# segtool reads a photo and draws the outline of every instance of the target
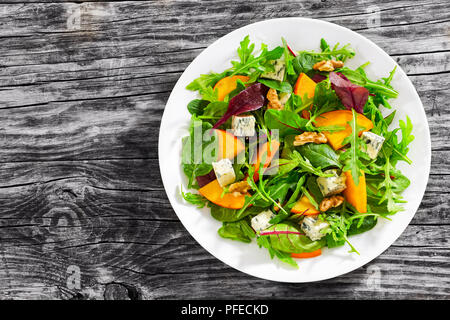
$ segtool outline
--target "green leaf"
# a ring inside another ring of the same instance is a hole
[[[331,175],[322,172],[322,171],[320,167],[316,167],[312,165],[310,161],[308,159],[304,159],[302,155],[298,152],[297,151],[293,151],[290,155],[290,160],[296,162],[298,167],[301,172],[305,172],[314,174],[314,175],[327,177]]]
[[[354,83],[354,84],[362,86],[368,89],[372,94],[376,94],[384,96],[388,98],[395,98],[398,96],[398,92],[391,87],[391,86],[380,81],[376,82],[369,79],[367,77],[364,73],[345,67],[338,71],[348,78],[350,82]]]
[[[266,237],[258,237],[257,240],[259,247],[263,247],[267,249],[269,252],[271,258],[277,257],[279,260],[294,267],[298,268],[298,266],[294,259],[292,258],[290,253],[285,252],[274,249],[271,245],[270,238]]]
[[[250,226],[247,220],[240,220],[233,222],[224,222],[222,227],[218,230],[218,234],[222,237],[228,239],[249,243],[252,241],[250,240],[256,236],[253,230]]]
[[[255,215],[265,210],[266,209],[254,206],[250,207],[243,211],[226,208],[216,205],[212,203],[209,203],[208,206],[211,210],[211,216],[217,220],[223,222],[232,222],[240,220],[250,215]]]
[[[246,36],[242,42],[241,40],[240,46],[237,51],[240,61],[233,61],[231,62],[233,66],[231,70],[233,75],[239,74],[250,75],[256,70],[257,71],[262,72],[266,70],[265,63],[269,61],[278,59],[282,56],[284,51],[282,47],[277,47],[272,50],[268,51],[265,45],[262,46],[262,50],[261,54],[257,57],[254,56],[253,53],[255,47],[254,44],[250,44],[249,36]]]
[[[313,166],[322,168],[335,167],[341,168],[342,166],[340,162],[339,163],[339,158],[335,151],[327,144],[320,144],[308,143],[308,144],[298,147],[298,149],[301,155],[308,159]]]
[[[317,183],[317,181],[316,177],[312,176],[310,176],[306,181],[306,187],[309,192],[318,204],[319,203],[323,200],[324,197]]]
[[[292,91],[292,87],[289,82],[283,82],[275,80],[261,78],[257,81],[265,85],[270,88],[272,88],[280,92],[291,93]]]
[[[218,101],[218,91],[213,89],[212,87],[208,87],[201,91],[203,101],[204,100],[208,100],[206,101],[214,102]]]
[[[275,129],[279,130],[279,137],[283,139],[286,135],[293,134],[301,134],[305,128],[308,120],[302,118],[297,114],[291,111],[283,110],[278,110],[270,109],[265,112],[264,117],[265,124],[269,130]]]
[[[376,226],[377,222],[378,221],[377,216],[367,216],[360,219],[354,219],[348,229],[347,234],[349,236],[363,233],[370,230]]]
[[[367,167],[361,162],[361,159],[370,159],[364,151],[363,141],[357,136],[362,129],[357,123],[356,118],[356,111],[352,108],[352,119],[349,124],[353,132],[344,140],[343,144],[350,144],[350,146],[347,150],[340,154],[339,162],[345,163],[343,171],[350,171],[353,179],[356,185],[360,184],[359,183],[359,176],[362,175],[361,170],[363,170]]]
[[[198,91],[203,92],[206,88],[214,86],[219,80],[223,78],[227,75],[228,71],[225,71],[221,73],[215,73],[203,74],[199,77],[194,80],[189,84],[187,85],[186,89],[193,91]]]
[[[272,226],[265,230],[260,233],[260,237],[268,237],[270,242],[271,247],[279,251],[290,253],[296,253],[311,252],[323,247],[326,242],[321,240],[315,241],[310,240],[307,236],[296,227],[290,224],[286,223],[281,223]]]
[[[287,46],[287,44],[284,38],[282,38],[283,47],[284,51],[284,57],[286,68],[286,74],[289,75],[294,76],[296,75],[292,62],[295,58],[290,52]]]
[[[226,112],[228,107],[228,103],[221,101],[216,101],[208,104],[205,108],[203,114],[204,116],[217,117],[221,117]]]
[[[190,113],[194,115],[202,115],[205,108],[210,102],[206,100],[195,99],[188,103],[188,105],[187,108]]]
[[[188,193],[184,193],[181,189],[181,194],[185,201],[197,206],[197,208],[203,208],[208,202],[208,200],[199,194]]]
[[[212,170],[212,164],[203,162],[203,153],[205,149],[210,143],[214,143],[214,139],[207,141],[202,141],[201,145],[194,143],[194,132],[201,132],[201,136],[213,126],[206,121],[200,121],[194,114],[191,120],[191,124],[189,130],[190,135],[182,139],[182,168],[188,179],[188,189],[196,187],[196,177],[207,174]]]

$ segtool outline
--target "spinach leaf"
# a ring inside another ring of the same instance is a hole
[[[233,240],[242,241],[240,242],[250,243],[251,239],[255,237],[255,234],[253,230],[250,226],[247,220],[243,219],[238,221],[232,222],[224,222],[222,227],[218,231],[218,233],[221,237]]]
[[[306,183],[306,187],[309,192],[318,204],[319,203],[323,200],[324,197],[317,183],[316,177],[312,176],[309,176],[307,179]]]
[[[313,65],[321,59],[317,59],[312,55],[308,52],[302,52],[292,61],[294,69],[297,74],[304,73],[306,73],[313,69]]]
[[[353,220],[347,232],[348,237],[349,236],[359,234],[370,230],[376,226],[378,220],[376,216],[368,216],[361,219],[364,219],[361,221],[358,219]]]
[[[325,244],[325,240],[314,241],[310,240],[306,235],[301,232],[293,225],[286,223],[281,223],[272,226],[265,230],[260,233],[260,237],[268,237],[270,242],[271,247],[279,251],[291,253],[311,252],[323,247]]]
[[[272,88],[280,92],[292,93],[292,87],[290,83],[288,82],[283,82],[275,80],[261,78],[257,81],[265,85],[270,88]]]
[[[207,105],[204,109],[203,115],[205,116],[212,117],[220,117],[227,111],[228,105],[226,102],[220,101],[215,101],[217,102],[212,102]]]
[[[182,167],[184,172],[188,178],[188,189],[197,187],[195,178],[198,176],[207,175],[212,169],[212,164],[203,162],[203,153],[211,143],[215,143],[215,139],[213,138],[209,141],[202,141],[200,145],[194,138],[194,134],[197,132],[201,133],[201,137],[203,137],[204,133],[213,126],[207,122],[201,121],[193,114],[191,121],[190,130],[189,128],[190,135],[183,138],[182,141],[183,146],[182,149]]]
[[[265,112],[264,117],[265,124],[269,130],[278,129],[279,131],[279,137],[282,138],[289,134],[302,134],[303,130],[308,122],[308,120],[302,118],[297,114],[291,111],[285,110],[278,110],[270,109]]]
[[[234,222],[242,219],[250,215],[255,215],[265,210],[264,208],[254,206],[250,207],[243,211],[226,208],[216,205],[212,203],[209,203],[208,206],[211,210],[211,216],[217,220],[223,222]]]
[[[257,242],[260,248],[262,247],[266,248],[269,252],[270,256],[272,259],[276,256],[279,260],[292,266],[298,268],[298,266],[294,259],[291,257],[291,253],[281,251],[276,249],[272,247],[271,242],[269,237],[257,237]]]
[[[339,158],[335,151],[327,144],[318,144],[311,143],[298,147],[300,154],[307,158],[314,167],[326,168],[331,167],[336,167],[341,168],[342,166],[340,162],[339,163]]]
[[[210,102],[206,100],[195,99],[188,103],[188,105],[187,108],[190,113],[194,115],[202,115],[205,108]]]

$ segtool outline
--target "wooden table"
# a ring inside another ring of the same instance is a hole
[[[300,299],[334,298],[355,299],[381,298],[406,299],[450,299],[450,177],[449,119],[450,15],[447,1],[375,1],[371,0],[319,1],[175,1],[171,0],[108,2],[63,2],[10,0],[0,6],[0,189],[0,299],[84,299],[267,298]],[[157,144],[160,120],[168,97],[177,79],[193,59],[212,42],[236,28],[261,20],[289,16],[317,18],[343,25],[371,39],[393,57],[407,73],[416,87],[425,107],[431,131],[433,155],[430,180],[419,211],[402,236],[383,254],[365,266],[338,278],[311,284],[286,284],[260,280],[230,268],[206,252],[186,231],[171,208],[162,185],[158,164]]]

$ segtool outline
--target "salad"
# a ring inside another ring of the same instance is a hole
[[[320,51],[294,51],[282,38],[279,46],[270,50],[264,43],[258,50],[247,35],[237,48],[238,59],[231,61],[231,67],[220,73],[202,74],[188,85],[187,89],[197,92],[199,97],[189,102],[187,108],[191,116],[188,136],[182,138],[182,168],[187,178],[187,187],[191,192],[180,190],[184,200],[200,208],[208,207],[212,217],[223,223],[217,233],[223,238],[245,242],[256,241],[260,248],[268,249],[270,256],[297,267],[296,259],[318,257],[324,247],[332,248],[347,245],[353,253],[360,254],[351,243],[351,236],[371,230],[380,219],[386,219],[402,210],[402,193],[411,183],[395,166],[399,161],[412,162],[407,156],[409,143],[413,140],[411,119],[400,120],[397,127],[391,128],[396,113],[390,103],[399,93],[390,85],[395,73],[395,67],[384,79],[370,80],[364,70],[369,62],[355,69],[348,68],[345,63],[356,54],[349,45],[329,45],[325,39],[320,39]]]

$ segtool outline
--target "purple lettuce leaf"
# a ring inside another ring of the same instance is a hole
[[[327,77],[323,75],[317,73],[313,75],[311,79],[315,82],[318,83],[326,79],[327,79]]]
[[[256,110],[260,108],[265,104],[268,87],[260,83],[257,83],[250,86],[232,98],[229,102],[228,108],[225,114],[218,121],[213,128],[217,128],[228,120],[232,116],[241,114],[247,112]]]
[[[343,75],[339,73],[331,72],[329,76],[332,87],[341,101],[344,106],[349,110],[354,109],[359,113],[363,113],[364,106],[368,100],[369,92],[366,88],[356,85],[351,82]]]
[[[208,174],[200,176],[197,176],[196,178],[198,185],[200,188],[208,184],[217,178],[216,177],[214,170],[211,170]]]

